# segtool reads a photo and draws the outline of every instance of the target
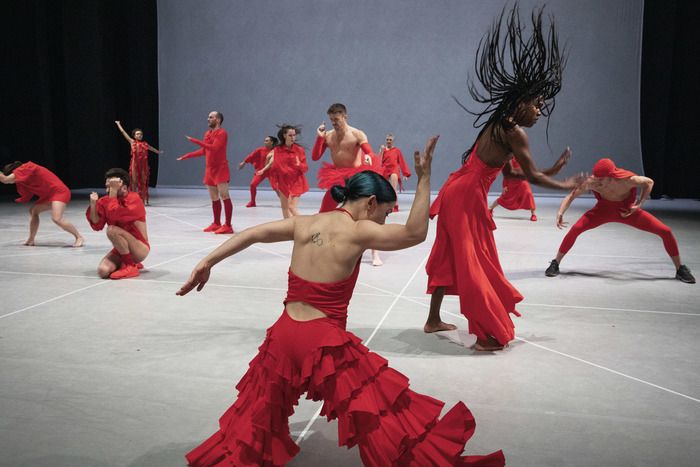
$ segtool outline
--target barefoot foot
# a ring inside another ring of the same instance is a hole
[[[73,245],[74,248],[82,247],[84,243],[84,238],[82,237],[77,237]]]
[[[477,340],[473,347],[474,350],[479,351],[495,351],[502,350],[506,347],[499,343],[494,337],[488,336],[487,340],[477,339]]]
[[[457,326],[453,324],[445,323],[441,321],[436,323],[428,322],[424,325],[424,333],[431,333],[441,331],[445,331],[456,330]]]
[[[35,246],[35,243],[33,239],[29,239],[24,242],[25,247],[26,246]]]

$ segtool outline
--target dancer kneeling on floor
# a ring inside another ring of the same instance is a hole
[[[412,391],[405,376],[389,367],[385,359],[367,349],[356,336],[346,331],[347,308],[358,276],[361,256],[366,249],[398,250],[424,242],[428,228],[431,158],[438,137],[428,140],[423,156],[415,153],[416,172],[419,178],[414,202],[405,225],[384,225],[396,202],[396,192],[382,176],[370,171],[357,173],[343,186],[333,186],[332,195],[341,208],[311,216],[297,216],[251,228],[228,240],[199,263],[177,295],[185,295],[195,287],[200,291],[209,279],[211,267],[257,242],[294,241],[285,309],[275,324],[268,329],[266,338],[237,387],[238,398],[219,420],[220,429],[186,456],[190,466],[235,465],[285,465],[300,449],[290,437],[288,419],[301,396],[307,392],[307,399],[324,400],[322,413],[330,420],[338,419],[339,444],[351,447],[357,444],[363,464],[373,466],[404,465],[504,465],[502,451],[483,457],[460,457],[476,423],[466,406],[460,401],[442,419],[438,418],[444,402]]]
[[[594,207],[583,214],[563,239],[555,258],[545,272],[546,277],[558,276],[561,261],[571,248],[580,234],[610,222],[622,223],[657,235],[662,239],[665,250],[670,257],[676,269],[676,279],[686,283],[695,283],[695,279],[687,266],[682,264],[677,243],[671,229],[641,207],[650,194],[654,183],[651,178],[637,175],[630,171],[617,167],[611,159],[604,158],[599,160],[593,167],[593,176],[588,178],[585,183],[577,187],[562,200],[557,216],[556,224],[559,229],[565,228],[567,224],[562,217],[574,199],[587,191],[592,191],[597,201]],[[637,188],[642,189],[637,200]]]
[[[137,193],[129,191],[130,178],[127,172],[119,168],[111,168],[105,174],[105,185],[107,189],[107,195],[100,198],[96,192],[91,193],[89,206],[86,212],[86,216],[91,227],[97,231],[101,230],[107,225],[107,236],[114,247],[101,261],[98,266],[98,273],[101,278],[121,279],[139,276],[139,269],[143,268],[141,262],[149,255],[150,247],[148,240],[146,221],[146,213],[143,201]]]

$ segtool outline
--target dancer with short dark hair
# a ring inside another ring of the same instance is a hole
[[[263,146],[257,148],[248,155],[239,165],[239,171],[247,164],[253,165],[254,173],[249,187],[251,196],[250,201],[246,204],[246,208],[255,207],[256,205],[256,197],[258,185],[269,176],[269,172],[265,172],[260,175],[258,174],[266,165],[267,156],[274,146],[278,145],[278,139],[273,136],[266,136],[264,140]]]
[[[141,263],[148,255],[150,251],[148,239],[146,220],[146,213],[143,201],[137,193],[129,191],[130,181],[128,173],[120,168],[111,168],[105,174],[105,186],[107,190],[107,195],[101,197],[95,192],[91,192],[89,205],[86,211],[86,217],[92,229],[98,231],[107,226],[106,235],[114,247],[100,262],[98,266],[98,274],[101,278],[122,279],[140,276],[139,270],[143,267]]]
[[[138,128],[133,129],[130,136],[123,128],[119,120],[114,122],[123,136],[131,146],[131,156],[129,168],[129,174],[131,181],[130,191],[138,192],[145,204],[149,204],[149,189],[150,169],[148,159],[148,152],[150,151],[156,154],[161,154],[164,152],[155,148],[143,140],[144,135],[142,130]]]

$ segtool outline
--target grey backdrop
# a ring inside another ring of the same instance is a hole
[[[466,91],[466,74],[472,71],[478,42],[506,2],[482,0],[313,0],[293,1],[271,0],[158,0],[158,16],[160,112],[160,143],[166,154],[160,157],[159,184],[178,186],[201,186],[204,160],[175,161],[176,157],[195,148],[183,135],[203,136],[209,110],[222,110],[229,135],[228,157],[232,168],[232,186],[248,186],[252,170],[236,171],[236,165],[269,134],[276,133],[275,124],[289,122],[304,125],[301,141],[308,148],[310,185],[315,186],[318,163],[309,160],[317,126],[326,119],[325,111],[332,102],[342,102],[348,107],[350,124],[364,130],[376,152],[388,131],[395,134],[395,143],[408,157],[431,133],[441,135],[434,167],[435,190],[460,163],[460,154],[470,146],[478,131],[472,127],[473,118],[451,100],[452,93],[469,106],[474,105]],[[589,170],[597,158],[609,155],[620,165],[642,174],[639,126],[640,67],[643,0],[549,0],[546,11],[555,16],[561,41],[569,45],[569,59],[562,90],[550,122],[548,146],[545,136],[546,119],[528,131],[535,160],[539,166],[548,166],[568,144],[575,154],[563,174]],[[519,3],[524,18],[539,2],[524,0]],[[409,180],[408,189],[414,189],[416,180]]]

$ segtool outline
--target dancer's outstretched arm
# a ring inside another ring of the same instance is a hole
[[[407,248],[423,242],[427,236],[430,204],[430,184],[431,166],[434,149],[439,136],[429,137],[422,155],[417,150],[414,154],[415,169],[418,179],[416,192],[409,216],[405,225],[396,224],[380,225],[372,221],[360,221],[356,223],[357,234],[356,238],[361,248],[389,251]]]
[[[186,294],[196,287],[200,292],[209,278],[211,268],[222,260],[247,248],[256,243],[270,243],[294,240],[294,233],[295,217],[285,219],[263,224],[246,229],[239,234],[230,238],[199,262],[192,272],[189,279],[175,294],[181,296]]]
[[[133,143],[133,139],[131,137],[123,128],[120,122],[121,121],[115,121],[115,123],[117,126],[119,130],[126,140],[131,144]]]

